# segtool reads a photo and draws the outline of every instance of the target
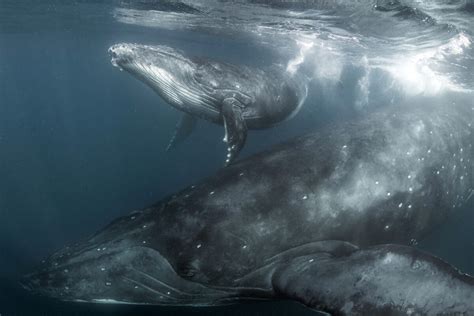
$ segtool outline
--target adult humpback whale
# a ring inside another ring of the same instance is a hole
[[[394,107],[385,109],[366,118],[326,129],[278,146],[274,149],[235,163],[197,185],[188,188],[148,208],[117,219],[89,239],[55,253],[39,269],[24,280],[25,287],[49,296],[75,301],[175,305],[216,305],[243,299],[293,299],[315,309],[339,315],[474,315],[474,278],[460,273],[442,260],[408,246],[412,240],[418,239],[465,203],[473,193],[473,107],[464,105]]]
[[[223,124],[225,129],[224,141],[228,144],[227,165],[238,155],[245,142],[248,129],[257,129],[266,128],[286,119],[297,113],[305,99],[307,94],[306,80],[297,74],[290,74],[284,69],[276,66],[266,69],[260,69],[234,65],[201,58],[187,58],[178,50],[165,46],[152,46],[123,43],[109,47],[113,65],[125,70],[148,85],[172,106],[184,113],[177,127],[168,149],[191,133],[197,117],[219,124]]]

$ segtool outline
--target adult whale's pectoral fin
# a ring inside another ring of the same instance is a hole
[[[289,261],[282,263],[275,271],[272,277],[272,284],[275,292],[280,296],[299,301],[312,308],[337,315],[474,315],[474,278],[460,273],[454,268],[440,259],[410,247],[394,245],[383,245],[343,254],[318,253],[296,257]]]
[[[186,113],[183,113],[181,117],[176,126],[176,128],[174,134],[171,139],[166,149],[166,151],[168,151],[173,148],[179,143],[181,142],[189,136],[195,128],[197,120],[196,118]]]
[[[246,139],[247,133],[247,127],[243,117],[243,106],[240,102],[233,98],[229,98],[224,100],[222,108],[222,113],[225,131],[224,143],[226,141],[228,148],[226,163],[226,166],[232,162],[236,157],[244,145]]]

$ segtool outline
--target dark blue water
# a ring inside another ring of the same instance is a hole
[[[315,314],[294,303],[282,302],[251,303],[215,308],[175,308],[95,305],[64,303],[32,296],[18,286],[19,277],[30,270],[46,255],[68,243],[88,236],[118,216],[151,204],[168,194],[203,179],[222,166],[224,148],[222,128],[201,121],[196,132],[184,143],[171,152],[164,151],[180,115],[138,81],[112,67],[107,51],[109,46],[118,42],[160,43],[180,48],[198,55],[218,57],[227,61],[259,65],[277,62],[282,54],[269,45],[263,45],[246,34],[229,34],[183,29],[171,30],[119,23],[111,13],[115,6],[98,2],[87,5],[79,3],[64,7],[55,2],[47,3],[1,1],[0,6],[0,85],[0,315],[204,315],[274,315]],[[344,120],[365,113],[345,105],[358,96],[354,87],[363,74],[359,66],[354,65],[343,70],[336,94],[327,95],[332,88],[314,89],[308,97],[307,104],[320,106],[305,106],[295,118],[269,130],[251,132],[242,156],[247,156],[282,141],[339,120]],[[469,205],[419,245],[444,258],[464,271],[474,273],[474,199],[470,198]],[[321,77],[315,85],[324,88]]]

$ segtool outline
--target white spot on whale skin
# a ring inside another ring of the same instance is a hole
[[[392,263],[392,262],[395,258],[395,256],[391,253],[387,253],[384,258],[382,262],[384,264],[388,264]]]
[[[308,198],[307,194],[306,196],[305,194],[302,198],[303,200],[307,200]]]
[[[346,314],[348,315],[352,314],[353,306],[354,308],[354,303],[351,301],[345,303],[341,310]]]
[[[416,270],[421,268],[422,266],[421,262],[417,260],[416,261],[412,263],[412,268]]]
[[[202,247],[202,246],[203,245],[199,244],[195,247],[198,249]]]

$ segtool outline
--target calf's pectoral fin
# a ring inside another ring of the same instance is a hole
[[[459,272],[454,268],[440,259],[410,247],[394,245],[382,245],[340,254],[322,253],[300,256],[281,263],[272,275],[272,287],[278,296],[296,300],[312,308],[335,315],[474,315],[474,279]]]
[[[228,149],[226,161],[226,165],[230,164],[236,157],[244,145],[246,139],[247,133],[247,127],[243,117],[243,106],[240,102],[233,98],[228,98],[223,101],[222,111],[223,123],[224,121],[225,134],[224,141],[227,143]]]
[[[181,117],[176,126],[174,134],[171,139],[166,149],[166,151],[168,151],[173,148],[179,143],[183,141],[185,139],[191,134],[195,127],[197,122],[196,118],[186,113],[183,113]]]

